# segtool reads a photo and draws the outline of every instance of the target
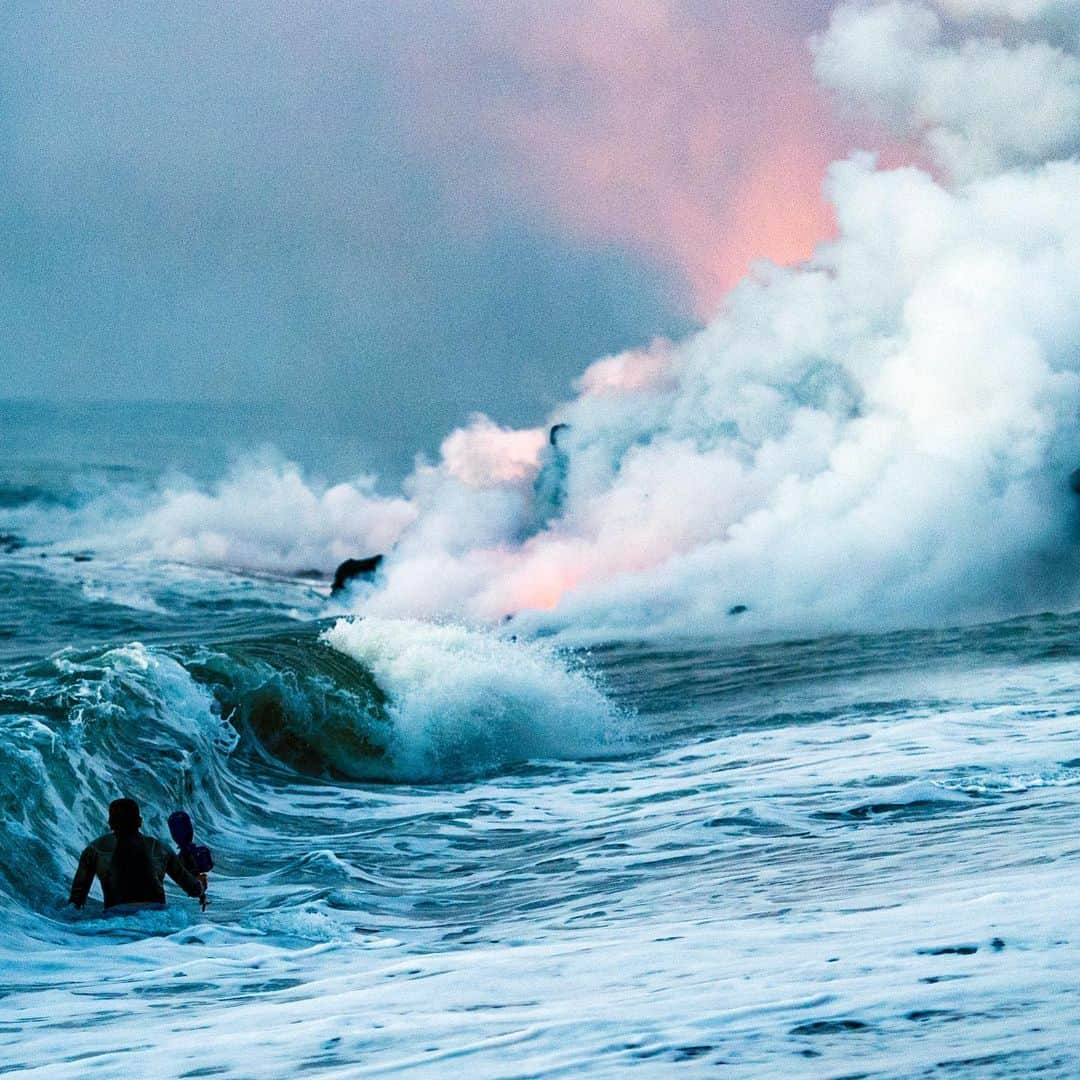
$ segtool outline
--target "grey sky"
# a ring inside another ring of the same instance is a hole
[[[581,236],[509,196],[501,201],[488,173],[481,139],[471,152],[445,155],[458,175],[449,176],[417,138],[404,71],[437,63],[443,44],[464,33],[466,3],[319,5],[250,0],[228,5],[182,1],[175,3],[8,3],[0,18],[0,396],[349,403],[366,428],[444,429],[479,408],[506,422],[530,422],[566,393],[569,380],[596,356],[688,328],[688,293],[678,275],[626,247]],[[521,78],[488,57],[478,70],[478,100],[489,83]]]

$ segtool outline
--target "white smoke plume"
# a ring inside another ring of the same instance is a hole
[[[1063,48],[1040,39],[1008,42],[996,37],[953,38],[941,17],[926,5],[908,0],[894,0],[871,8],[841,6],[834,15],[828,32],[816,42],[816,72],[820,82],[840,92],[846,99],[877,114],[901,132],[923,137],[934,157],[953,176],[961,179],[994,174],[1009,166],[1030,165],[1073,154],[1080,146],[1080,60]],[[1025,0],[947,0],[939,6],[960,15],[1003,14],[1018,20],[1045,12],[1051,5]],[[1070,18],[1080,27],[1075,3]]]
[[[1080,139],[1080,62],[1062,30],[1076,25],[1076,8],[1030,0],[944,0],[935,9],[913,1],[841,6],[815,48],[820,79],[924,142],[945,172],[941,178],[914,167],[882,171],[866,156],[833,165],[826,184],[839,221],[839,237],[799,270],[768,268],[735,289],[717,320],[690,341],[600,360],[578,380],[578,397],[555,412],[551,446],[529,431],[518,440],[479,421],[446,441],[442,462],[414,475],[410,494],[419,515],[388,559],[384,578],[360,610],[385,615],[455,616],[586,637],[927,623],[1068,606],[1080,599],[1080,510],[1068,478],[1080,461],[1080,167],[1072,156]],[[1003,37],[986,24],[1004,18],[1019,32]]]
[[[765,266],[735,289],[712,324],[689,340],[601,359],[580,376],[576,398],[557,409],[542,428],[511,432],[480,416],[445,440],[438,462],[418,465],[400,499],[382,499],[361,485],[315,490],[281,467],[257,478],[266,495],[251,499],[251,476],[210,495],[173,491],[141,526],[147,546],[174,557],[284,564],[387,553],[378,579],[352,596],[360,614],[451,618],[584,639],[662,634],[775,633],[867,626],[932,624],[1075,606],[1080,600],[1080,499],[1069,483],[1080,462],[1080,184],[1080,5],[1046,0],[894,0],[840,6],[814,48],[821,81],[925,145],[940,174],[913,167],[883,170],[866,154],[833,165],[825,183],[839,223],[838,237],[797,270]]]
[[[304,476],[299,467],[266,453],[237,461],[226,475],[207,492],[183,475],[170,476],[152,494],[119,492],[97,498],[69,513],[71,519],[61,544],[89,546],[100,552],[124,556],[149,555],[157,559],[250,570],[288,573],[311,569],[324,571],[356,553],[388,549],[416,517],[417,509],[407,498],[379,496],[372,476],[361,476],[351,481],[327,486]]]

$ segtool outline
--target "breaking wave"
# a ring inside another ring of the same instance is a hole
[[[382,711],[390,727],[385,752],[395,777],[433,778],[489,772],[523,760],[597,757],[626,747],[625,717],[617,713],[576,661],[559,655],[540,644],[509,639],[455,625],[440,625],[409,620],[341,620],[322,636],[325,642],[368,672],[385,695]]]
[[[184,805],[223,828],[258,802],[265,792],[260,778],[267,767],[284,775],[375,781],[428,782],[478,777],[540,759],[578,759],[609,755],[627,747],[628,724],[575,661],[543,647],[460,627],[376,620],[335,624],[209,646],[168,650],[134,643],[93,655],[64,653],[19,671],[0,690],[0,832],[9,855],[0,870],[5,898],[30,896],[37,904],[58,895],[85,839],[104,830],[108,802],[118,796],[116,777],[125,777],[126,793],[153,807]]]

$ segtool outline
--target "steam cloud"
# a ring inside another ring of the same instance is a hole
[[[1044,40],[1019,40],[1013,45],[998,39],[969,38],[958,46],[946,44],[944,21],[925,5],[897,0],[871,9],[842,7],[836,12],[828,34],[818,43],[816,71],[820,81],[871,107],[901,130],[923,137],[935,158],[955,177],[962,179],[991,175],[1011,166],[1029,166],[1074,153],[1080,146],[1080,60]],[[940,6],[960,14],[1036,15],[1051,5],[1031,1],[1002,3],[991,0],[946,0]]]
[[[687,341],[601,359],[580,377],[576,396],[548,419],[567,428],[510,431],[480,416],[445,440],[439,462],[418,466],[391,516],[395,541],[379,581],[353,593],[356,610],[370,615],[465,618],[578,638],[915,624],[1072,606],[1080,599],[1078,503],[1067,478],[1080,461],[1080,165],[1072,157],[1080,139],[1080,17],[1077,6],[1030,0],[943,0],[937,4],[897,2],[841,5],[814,47],[818,78],[922,144],[937,173],[913,166],[881,171],[867,154],[833,164],[825,182],[840,232],[798,270],[766,265],[732,291],[716,321]],[[350,513],[383,515],[383,501],[350,496]],[[374,520],[351,522],[352,535],[368,536]]]

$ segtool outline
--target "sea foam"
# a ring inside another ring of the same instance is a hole
[[[361,620],[341,619],[322,636],[325,642],[367,668],[387,697],[386,712],[393,724],[389,747],[394,772],[398,779],[426,779],[483,773],[528,760],[600,757],[626,747],[627,718],[617,711],[577,663],[540,644],[515,640],[453,624],[434,624],[420,621],[370,618]]]

